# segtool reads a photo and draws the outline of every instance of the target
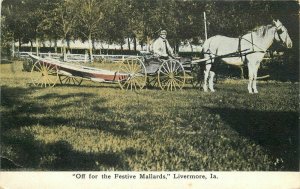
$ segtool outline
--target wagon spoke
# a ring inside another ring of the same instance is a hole
[[[181,87],[178,83],[177,81],[176,83],[174,79],[174,82],[180,89]],[[179,81],[180,83],[184,83],[185,82]]]
[[[76,81],[74,77],[72,77],[73,84],[75,85],[76,83]]]
[[[176,91],[177,89],[178,83],[176,83],[174,79],[172,81],[174,90]]]
[[[73,81],[75,81],[77,82],[73,84],[80,83],[80,81],[76,78],[72,78],[75,80]]]
[[[38,69],[38,71],[42,72],[41,67],[41,65],[40,65],[38,61],[38,65],[36,65],[33,67]],[[39,64],[40,66],[38,66]]]
[[[55,67],[51,67],[49,70],[50,73],[55,73],[56,72],[56,68]]]
[[[47,77],[45,82],[45,86],[46,88],[48,83],[50,87],[51,80]]]
[[[136,82],[136,83],[140,89],[141,88],[143,87],[140,85],[140,82]]]
[[[172,85],[171,90],[172,92],[174,88],[174,91],[176,91],[176,85],[174,81],[175,80],[171,80]]]
[[[136,73],[137,74],[138,73],[142,73],[142,70],[140,65],[138,64],[136,64],[135,74]]]
[[[42,82],[39,82],[34,85],[37,85],[35,86],[42,87]]]
[[[126,82],[127,86],[126,90],[128,90],[129,86],[129,84],[130,83]]]
[[[168,90],[169,90],[171,85],[171,83],[169,79],[168,81],[167,84],[168,82],[167,89]]]
[[[170,72],[171,70],[169,65],[167,61],[166,64],[167,70],[166,71]]]
[[[173,71],[177,73],[178,69],[182,67],[179,66],[178,65],[176,69],[177,70]]]
[[[43,63],[43,68],[44,66],[45,70],[49,70],[49,64],[48,64],[44,62]]]
[[[49,69],[47,64],[44,62],[42,63],[43,69],[43,70],[46,74],[47,73]]]
[[[132,66],[132,73],[138,73],[138,68],[139,70],[138,64],[134,63]]]
[[[62,79],[61,80],[62,83],[69,78],[66,76],[60,76],[64,78]]]
[[[130,72],[130,68],[128,64],[125,65],[124,64],[122,69],[124,69],[122,71],[126,73],[129,73]]]
[[[66,81],[65,84],[69,84],[70,82],[70,77],[66,77]]]
[[[170,62],[171,72],[174,72],[174,69],[176,62],[174,64],[171,60]]]
[[[131,62],[131,67],[130,65],[131,71],[131,73],[134,73],[135,68],[135,64],[133,59]]]
[[[136,66],[136,73],[142,73],[141,65],[137,63]]]
[[[181,82],[179,83],[183,83],[185,82],[176,78],[174,78],[174,81]]]
[[[49,82],[50,83],[51,83],[51,79],[47,76],[46,75],[44,80],[46,85],[45,88]]]
[[[43,78],[43,82],[42,86],[46,87],[46,80],[44,76]]]
[[[166,69],[163,65],[162,69],[163,67],[164,71],[161,69],[160,72],[165,74],[166,75],[170,72],[167,70]]]
[[[162,75],[163,76],[169,77],[169,74],[171,73],[167,72],[160,72]]]

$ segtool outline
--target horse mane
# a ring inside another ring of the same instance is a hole
[[[273,27],[273,25],[263,25],[265,26],[260,26],[255,28],[250,32],[249,33],[253,32],[258,36],[263,37],[268,33],[269,29]]]

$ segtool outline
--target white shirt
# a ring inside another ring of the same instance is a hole
[[[170,45],[168,41],[167,40],[160,37],[159,38],[155,40],[152,46],[153,50],[153,53],[159,56],[166,56],[173,55],[173,50]],[[168,53],[169,51],[169,55]]]

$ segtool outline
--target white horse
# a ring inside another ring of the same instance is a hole
[[[206,67],[204,73],[204,83],[203,88],[206,93],[209,89],[214,93],[213,80],[215,74],[213,70],[211,70],[214,61],[214,57],[221,56],[221,60],[228,64],[235,65],[242,65],[247,62],[249,79],[248,88],[249,93],[258,93],[256,84],[257,76],[258,69],[262,60],[265,55],[267,50],[273,43],[274,39],[278,42],[281,42],[284,46],[288,48],[292,48],[292,42],[290,38],[287,30],[282,24],[279,20],[273,20],[273,25],[262,26],[251,32],[245,35],[240,38],[231,38],[224,36],[217,35],[212,37],[205,41],[202,52],[203,52],[205,58],[210,59],[206,63]],[[226,56],[229,54],[234,56]],[[208,81],[208,88],[207,86],[207,79]]]

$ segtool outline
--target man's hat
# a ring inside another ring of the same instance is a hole
[[[160,35],[166,35],[167,33],[167,31],[165,30],[161,30]]]

